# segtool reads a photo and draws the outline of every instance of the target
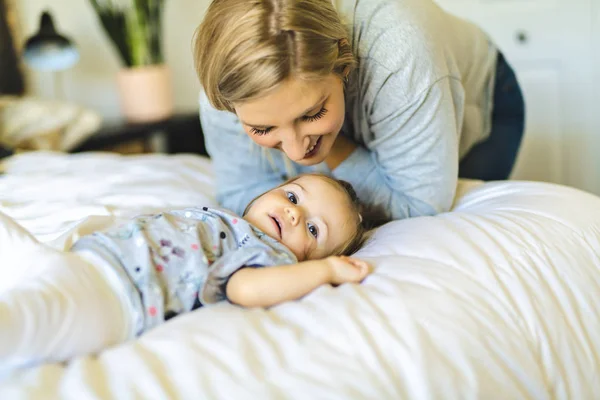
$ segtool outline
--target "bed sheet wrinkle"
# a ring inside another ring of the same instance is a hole
[[[565,317],[574,310],[563,303],[567,300],[558,297],[556,293],[557,287],[547,283],[541,273],[538,270],[537,279],[522,279],[522,285],[525,293],[517,304],[524,316],[524,321],[540,321],[536,324],[530,324],[529,329],[539,346],[539,353],[540,363],[547,382],[556,382],[556,376],[568,377],[570,373],[567,366],[580,365],[582,363],[573,363],[571,349],[581,347],[577,337],[573,337],[573,333],[579,330],[565,329]],[[526,253],[514,263],[519,267],[533,264],[540,265],[551,265],[553,261],[535,253]],[[578,390],[574,387],[567,391],[575,394]],[[563,379],[563,385],[569,385],[569,379]],[[558,256],[559,252],[553,252],[554,262]],[[573,398],[589,398],[580,394]],[[570,348],[571,351],[565,352],[564,348]],[[548,313],[549,309],[556,312]]]
[[[127,218],[140,213],[156,212],[163,209],[215,204],[212,172],[209,160],[203,157],[188,155],[166,156],[160,155],[122,156],[105,153],[95,153],[71,155],[41,152],[24,154],[9,158],[2,165],[6,173],[0,180],[0,210],[13,217],[44,242],[52,242],[65,233],[87,223],[87,216],[108,215]],[[64,244],[73,240],[63,240]]]
[[[600,356],[600,302],[600,198],[558,185],[527,182],[460,183],[452,211],[441,215],[393,222],[379,229],[358,255],[374,264],[374,273],[361,285],[323,286],[303,299],[266,310],[246,310],[224,303],[179,316],[132,342],[110,349],[94,357],[82,357],[67,365],[47,365],[15,373],[0,383],[0,398],[86,398],[335,399],[591,399],[600,398],[600,380],[596,377]],[[185,205],[214,205],[214,180],[208,159],[192,155],[127,157],[103,154],[64,155],[49,153],[33,153],[9,158],[1,164],[6,173],[0,177],[0,209],[28,227],[37,238],[60,249],[93,229],[137,213]],[[0,235],[27,249],[27,238],[12,233],[9,224],[0,224]],[[55,190],[51,184],[53,176],[60,185],[75,185],[72,190]]]
[[[468,361],[459,355],[453,355],[447,354],[440,348],[439,343],[436,339],[430,335],[431,329],[426,321],[420,321],[417,326],[420,332],[420,337],[422,337],[423,347],[428,354],[434,353],[434,356],[439,362],[433,365],[424,365],[429,376],[436,377],[432,381],[438,381],[434,384],[439,387],[454,386],[458,387],[457,391],[464,393],[466,388],[475,386],[477,383],[477,379],[469,369],[463,367],[468,366]],[[423,358],[430,359],[431,355]]]
[[[551,264],[551,269],[545,271],[544,282],[547,287],[550,299],[554,301],[559,317],[570,327],[566,331],[577,339],[572,342],[580,349],[577,353],[589,358],[593,365],[600,366],[600,351],[596,350],[589,345],[594,342],[591,335],[600,330],[600,323],[596,323],[588,329],[577,329],[578,326],[586,326],[588,319],[581,315],[595,305],[594,315],[598,315],[600,311],[597,300],[597,295],[600,291],[600,281],[599,277],[572,274],[572,282],[577,280],[584,281],[592,286],[594,290],[590,293],[584,293],[575,290],[562,279],[563,275],[557,266],[556,259],[563,259],[566,266],[570,258],[568,252],[564,251],[563,246],[546,246],[547,253],[545,259],[555,261]],[[531,254],[532,258],[543,257],[539,254]],[[600,254],[600,248],[596,250],[596,254]]]
[[[600,214],[597,210],[598,197],[579,190],[554,184],[535,182],[517,182],[506,181],[502,182],[493,182],[479,187],[468,193],[458,202],[457,207],[452,211],[462,211],[462,207],[467,206],[468,214],[489,214],[490,211],[515,213],[520,211],[530,214],[532,218],[535,216],[540,217],[544,220],[552,220],[572,229],[577,230],[586,225],[600,223]],[[577,202],[572,200],[577,197]],[[481,193],[485,196],[477,196]]]

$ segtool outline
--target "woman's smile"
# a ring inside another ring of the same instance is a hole
[[[322,136],[319,136],[319,137],[315,143],[311,145],[307,151],[304,157],[305,159],[310,158],[317,154],[319,150],[321,142]]]

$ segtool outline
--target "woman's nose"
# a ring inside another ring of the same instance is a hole
[[[293,226],[297,226],[300,221],[300,211],[297,207],[293,206],[289,206],[285,208],[285,212],[289,223]]]
[[[285,138],[282,144],[282,149],[291,160],[296,161],[303,159],[306,153],[307,147],[311,140],[307,137],[302,137],[298,132],[294,130],[289,133]]]

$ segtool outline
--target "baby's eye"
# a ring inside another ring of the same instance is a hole
[[[297,204],[297,199],[295,194],[291,192],[287,192],[287,196],[291,203],[292,202],[293,204]]]
[[[318,237],[318,230],[316,226],[312,224],[309,223],[307,226],[310,233],[312,235],[316,238]]]

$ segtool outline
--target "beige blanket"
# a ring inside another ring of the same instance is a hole
[[[0,144],[15,151],[40,150],[69,151],[87,138],[99,128],[101,123],[101,117],[96,112],[71,103],[40,99],[31,97],[0,96]]]

